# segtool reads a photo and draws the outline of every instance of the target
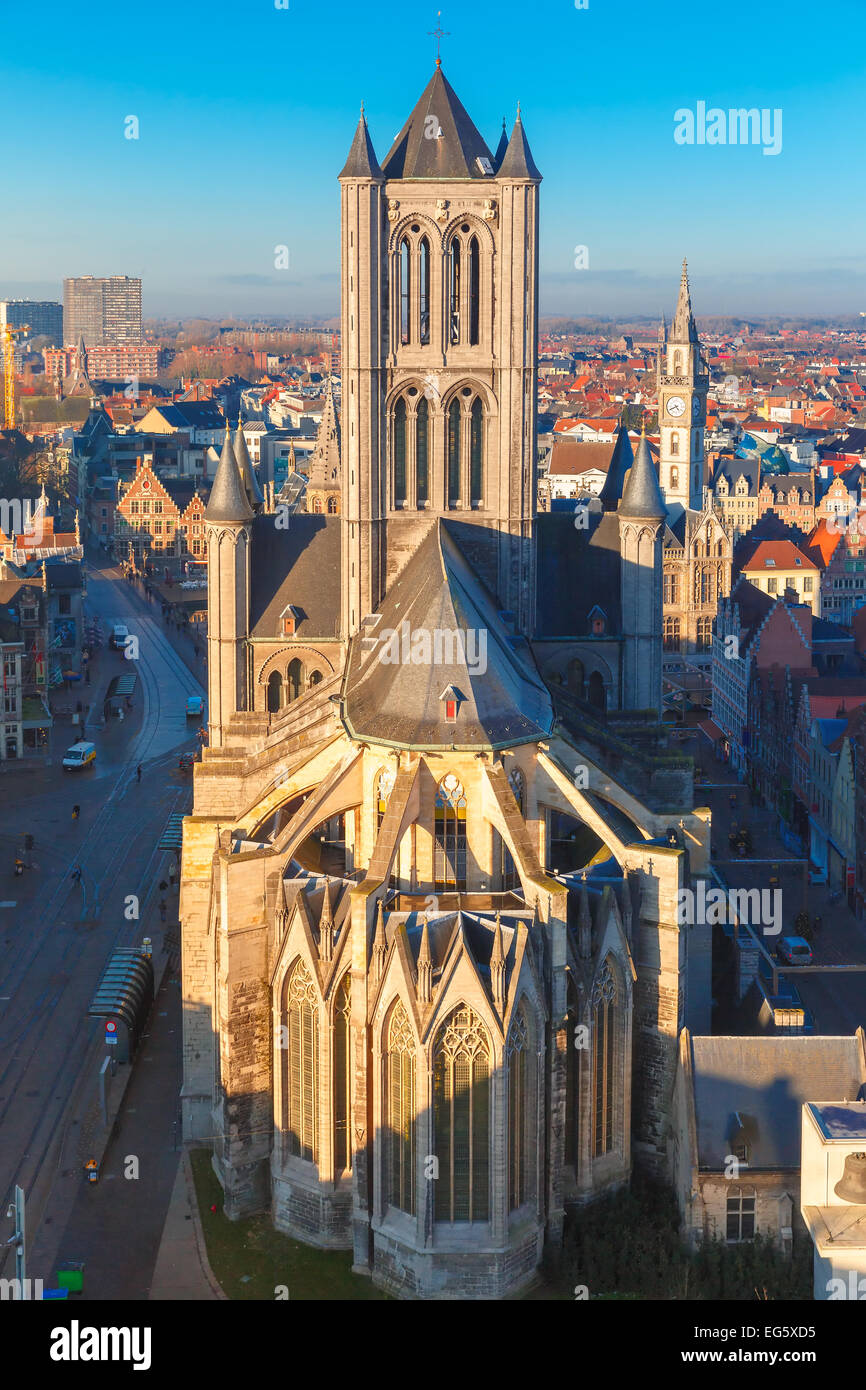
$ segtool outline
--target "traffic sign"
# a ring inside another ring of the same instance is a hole
[[[118,1041],[117,1030],[117,1026],[116,1022],[112,1020],[107,1020],[105,1026],[105,1040],[106,1044],[112,1044],[116,1045]]]

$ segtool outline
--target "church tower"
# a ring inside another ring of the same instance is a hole
[[[660,439],[659,478],[669,513],[676,517],[686,509],[701,509],[705,470],[704,440],[706,425],[706,402],[709,380],[707,365],[702,357],[690,300],[687,264],[684,259],[676,313],[669,332],[660,330],[657,360],[657,384]]]
[[[204,515],[208,562],[208,689],[209,745],[221,748],[231,715],[246,708],[246,661],[245,644],[248,634],[250,578],[250,542],[255,503],[248,490],[258,486],[251,465],[249,483],[243,476],[233,448],[227,424],[225,439],[213,486]]]
[[[340,181],[342,208],[342,367],[344,636],[355,634],[364,616],[372,612],[438,517],[448,518],[477,571],[522,632],[532,631],[535,574],[531,553],[535,505],[538,236],[538,173],[527,143],[519,113],[509,141],[493,155],[445,77],[438,59],[431,79],[380,167],[362,114]]]

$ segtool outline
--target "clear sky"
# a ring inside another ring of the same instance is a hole
[[[395,4],[266,0],[148,0],[141,6],[89,0],[85,8],[44,0],[37,6],[7,3],[0,25],[0,88],[4,95],[3,195],[0,204],[0,295],[59,297],[64,274],[132,274],[144,278],[144,314],[327,314],[338,312],[338,175],[364,99],[375,150],[381,159],[433,72],[436,8],[410,0]],[[683,5],[672,0],[591,0],[579,11],[572,0],[477,0],[442,10],[442,67],[482,134],[495,149],[503,114],[511,127],[518,99],[536,163],[542,171],[542,313],[655,314],[673,309],[682,255],[689,256],[695,310],[700,313],[850,313],[866,308],[863,58],[866,23],[865,0],[833,0],[825,9],[803,0],[756,0],[726,5]],[[760,146],[676,144],[674,112],[707,106],[782,109],[782,151],[766,156]],[[289,269],[274,269],[274,247],[289,247]],[[575,246],[588,247],[589,269],[575,270]],[[126,117],[138,117],[139,140],[124,139]]]

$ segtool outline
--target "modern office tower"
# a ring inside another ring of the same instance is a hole
[[[21,327],[29,325],[32,337],[43,335],[50,338],[51,345],[58,347],[63,344],[63,307],[59,302],[22,299],[0,300],[0,326]]]
[[[76,344],[83,335],[85,347],[136,345],[141,342],[141,279],[123,276],[101,278],[88,276],[64,279],[64,335],[66,344]]]

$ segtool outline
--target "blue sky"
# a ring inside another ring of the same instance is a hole
[[[436,9],[425,4],[335,3],[206,0],[126,6],[90,0],[85,10],[46,0],[37,8],[7,5],[0,26],[0,79],[7,118],[0,237],[0,295],[59,295],[64,274],[141,274],[145,314],[325,314],[338,312],[338,176],[364,99],[376,151],[382,158],[432,73]],[[520,99],[527,134],[542,174],[542,313],[653,314],[672,309],[683,254],[689,257],[695,309],[699,313],[850,313],[866,307],[863,67],[866,9],[861,0],[837,0],[824,11],[802,0],[751,0],[747,5],[686,7],[663,0],[591,0],[579,11],[572,0],[545,0],[535,5],[481,0],[443,11],[443,69],[487,141],[495,146],[503,114],[511,125]],[[713,106],[782,109],[782,150],[767,157],[758,146],[678,146],[673,139],[675,110]],[[290,269],[274,270],[276,245],[289,246]],[[589,270],[573,268],[577,245],[589,248]],[[124,139],[124,120],[136,115],[141,138]]]

